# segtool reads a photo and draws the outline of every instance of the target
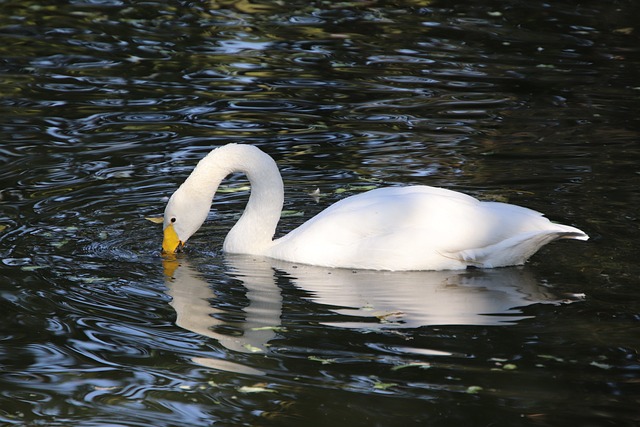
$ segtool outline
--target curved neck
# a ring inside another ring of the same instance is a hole
[[[284,198],[283,182],[276,164],[272,158],[257,148],[249,145],[228,144],[213,151],[200,161],[184,185],[194,187],[190,190],[198,192],[207,197],[211,203],[220,183],[227,175],[237,172],[244,173],[247,177],[251,186],[251,191],[248,203],[241,217],[228,234],[224,242],[223,251],[234,253],[257,254],[262,255],[273,243],[273,238],[282,210]],[[205,190],[208,194],[202,194]]]

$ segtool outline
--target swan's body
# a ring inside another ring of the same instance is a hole
[[[171,197],[165,210],[163,251],[173,253],[200,228],[207,216],[215,193],[221,181],[232,172],[246,173],[251,185],[251,194],[245,211],[226,237],[223,246],[225,252],[259,255],[292,262],[331,267],[388,270],[431,270],[462,269],[470,266],[488,268],[522,264],[545,244],[560,238],[587,240],[588,236],[578,228],[552,223],[540,213],[523,207],[497,202],[484,202],[455,191],[425,186],[415,186],[377,189],[341,200],[283,237],[273,240],[284,201],[283,182],[273,159],[254,146],[230,144],[214,150],[200,161],[190,176]]]

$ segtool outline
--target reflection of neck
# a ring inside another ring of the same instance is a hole
[[[165,268],[167,292],[172,298],[171,304],[177,313],[176,324],[182,328],[217,340],[227,349],[240,352],[265,351],[265,344],[275,336],[275,330],[279,326],[282,306],[281,296],[275,282],[272,269],[265,263],[255,259],[245,260],[238,258],[238,262],[234,262],[232,272],[237,274],[247,290],[246,297],[249,303],[243,310],[246,316],[244,322],[226,322],[214,315],[227,313],[213,307],[210,301],[217,297],[209,285],[185,260],[179,260],[180,265],[176,268],[177,261],[165,261]],[[225,326],[230,326],[243,332],[237,336],[226,335],[216,331]]]

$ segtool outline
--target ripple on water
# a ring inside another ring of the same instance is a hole
[[[637,112],[635,22],[623,3],[611,6],[512,2],[496,11],[481,3],[439,5],[413,1],[368,7],[363,2],[297,4],[278,2],[151,2],[124,6],[115,1],[35,6],[28,2],[1,5],[0,24],[6,48],[2,63],[5,137],[0,148],[0,271],[3,320],[0,423],[19,425],[85,426],[280,425],[389,425],[409,419],[418,424],[534,424],[630,424],[637,421],[634,385],[637,377],[637,303],[634,237],[637,173],[635,118]],[[543,290],[593,291],[583,303],[566,305],[528,304],[526,289],[447,281],[443,288],[420,281],[414,289],[398,278],[383,287],[366,278],[359,286],[339,286],[338,274],[305,277],[302,268],[237,271],[218,249],[247,197],[246,192],[220,195],[218,211],[192,241],[184,257],[194,268],[181,279],[167,277],[159,253],[161,228],[142,218],[161,214],[168,196],[212,147],[231,141],[257,144],[279,159],[287,186],[287,203],[305,216],[284,219],[284,230],[348,193],[371,186],[427,183],[536,199],[551,194],[550,207],[570,204],[602,238],[589,244],[592,267],[581,267],[579,249],[550,248],[531,265]],[[323,190],[319,202],[306,195],[317,186]]]

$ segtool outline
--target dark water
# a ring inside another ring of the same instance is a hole
[[[0,2],[0,254],[1,258],[0,421],[3,425],[91,426],[326,425],[365,426],[423,425],[436,426],[630,426],[640,424],[640,283],[638,214],[640,205],[640,36],[638,2],[448,2],[415,0],[334,2],[268,1],[133,2],[117,1]],[[232,176],[211,217],[177,264],[160,258],[161,227],[143,218],[162,214],[166,199],[203,155],[216,146],[233,141],[259,145],[279,162],[288,192],[282,233],[344,196],[381,185],[428,184],[460,190],[482,198],[505,200],[542,211],[555,220],[580,227],[593,237],[589,242],[559,242],[542,250],[523,268],[455,273],[385,273],[333,271],[223,255],[219,247],[246,200],[243,178]],[[318,202],[307,194],[318,187],[322,194]]]

